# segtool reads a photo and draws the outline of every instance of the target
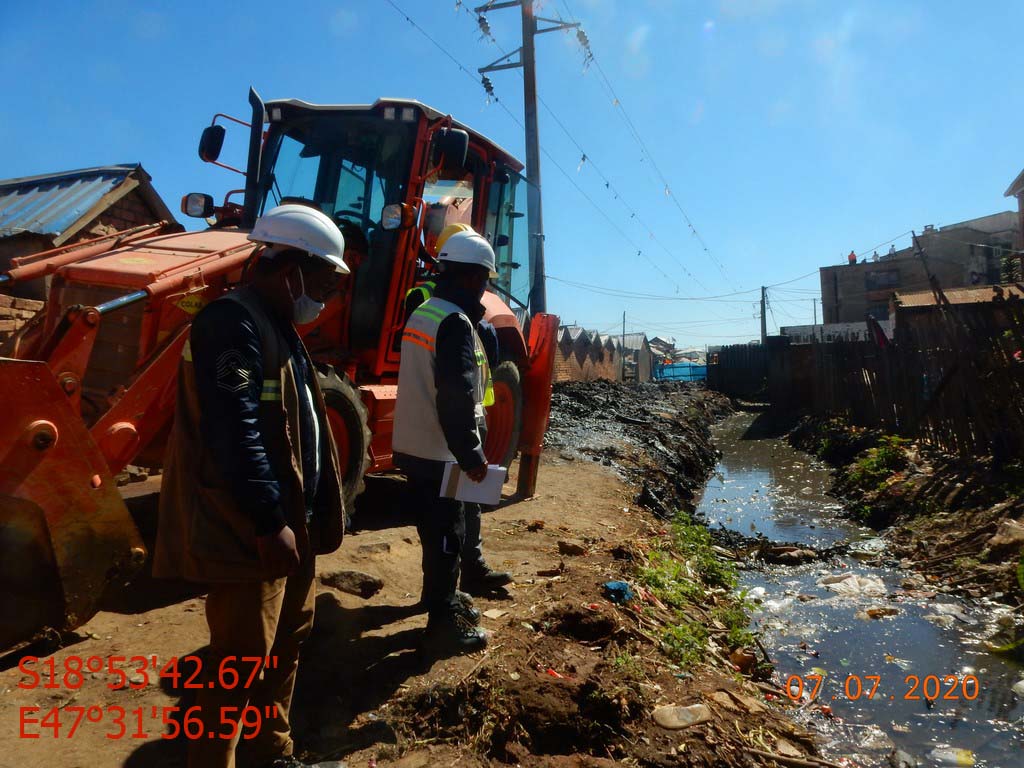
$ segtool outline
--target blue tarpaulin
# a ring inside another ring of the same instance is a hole
[[[688,362],[682,362],[667,365],[663,364],[656,364],[654,367],[654,379],[658,380],[679,381],[702,381],[706,380],[707,374],[707,369],[706,365],[699,365]]]

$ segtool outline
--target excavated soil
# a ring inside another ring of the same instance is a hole
[[[419,547],[403,482],[395,477],[372,478],[357,506],[357,529],[336,553],[318,559],[317,623],[303,651],[292,714],[296,741],[305,759],[342,760],[349,766],[536,766],[551,768],[595,768],[607,766],[773,766],[773,751],[818,767],[812,738],[765,699],[786,701],[779,691],[744,677],[724,658],[729,648],[713,642],[704,662],[683,668],[661,653],[659,637],[667,612],[654,601],[613,605],[602,586],[612,580],[632,581],[647,552],[665,540],[667,523],[658,517],[686,507],[716,461],[708,426],[729,407],[723,398],[693,386],[625,386],[599,384],[559,386],[536,498],[520,501],[509,498],[483,518],[485,550],[492,566],[512,571],[516,582],[506,591],[476,601],[491,639],[486,652],[461,657],[430,659],[418,649],[425,618],[416,607],[420,586]],[[117,706],[143,709],[191,705],[190,692],[164,678],[131,691],[109,691],[107,674],[88,675],[79,691],[26,689],[16,656],[0,660],[0,732],[8,734],[1,763],[30,767],[127,765],[160,768],[184,765],[184,744],[160,738],[160,723],[147,721],[147,739],[106,739],[103,724],[86,723],[73,737],[18,738],[20,707]],[[156,583],[145,577],[107,597],[107,608],[74,634],[52,657],[58,666],[72,656],[155,655],[162,663],[174,656],[203,653],[206,640],[203,597],[178,585]],[[324,586],[337,571],[357,570],[382,579],[383,588],[367,600]],[[707,721],[679,730],[668,730],[654,723],[652,710],[663,705],[701,705]],[[709,593],[687,611],[699,619],[722,596]],[[145,524],[156,497],[140,495],[133,510]],[[152,479],[134,489],[135,495],[156,487]],[[712,638],[725,633],[707,618]]]

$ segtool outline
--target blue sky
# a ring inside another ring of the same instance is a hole
[[[729,294],[789,280],[926,224],[941,225],[1012,208],[1002,193],[1024,164],[1015,31],[1024,28],[1024,5],[1018,2],[746,0],[545,0],[540,15],[574,17],[584,24],[598,62],[658,168],[645,156],[593,65],[586,69],[574,35],[555,33],[538,38],[539,92],[573,137],[567,137],[549,112],[540,111],[541,144],[597,207],[593,206],[545,156],[542,167],[548,274],[565,280],[669,298],[645,301],[548,282],[549,308],[567,321],[617,333],[625,310],[629,329],[675,337],[682,346],[756,338],[755,291],[712,301],[681,301],[677,298]],[[42,4],[5,4],[0,13],[0,70],[5,73],[6,118],[0,122],[0,178],[140,160],[173,210],[188,190],[222,195],[238,178],[198,161],[195,149],[200,130],[218,110],[244,117],[250,83],[266,98],[294,97],[316,102],[370,102],[382,95],[417,98],[447,111],[523,157],[521,129],[385,0],[237,4],[58,1]],[[502,55],[453,0],[393,0],[471,71]],[[810,321],[818,277],[812,276],[772,289],[769,327]],[[518,14],[507,10],[488,14],[493,33],[505,50],[518,46]],[[512,71],[491,74],[496,94],[520,116],[522,80]],[[706,244],[710,258],[664,190],[658,169]],[[580,166],[580,145],[591,160]]]

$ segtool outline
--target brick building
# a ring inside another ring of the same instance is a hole
[[[149,174],[138,164],[99,167],[37,176],[0,180],[0,275],[12,268],[12,260],[118,231],[161,221],[175,222],[175,218],[152,186]],[[18,284],[0,295],[0,352],[6,340],[33,318],[42,306],[48,287],[48,280],[42,279]]]
[[[151,184],[152,179],[140,164],[107,166],[28,177],[0,180],[0,275],[10,268],[12,259],[71,244],[115,231],[160,221],[175,222],[175,218]],[[45,297],[45,285],[18,286],[12,293],[26,298],[41,299]]]
[[[572,381],[590,381],[600,379],[616,381],[621,380],[622,364],[620,340],[613,336],[603,336],[596,332],[591,332],[579,326],[564,326],[559,329],[558,346],[555,354],[554,377],[555,382]]]

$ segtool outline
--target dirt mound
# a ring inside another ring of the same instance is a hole
[[[405,726],[421,740],[472,742],[480,753],[502,761],[517,762],[530,755],[589,755],[604,757],[614,750],[630,723],[642,717],[644,702],[636,690],[608,684],[617,678],[603,665],[599,665],[583,679],[556,678],[537,670],[521,670],[514,682],[506,675],[487,668],[465,685],[439,686],[405,702]]]
[[[548,611],[542,618],[542,624],[552,632],[582,641],[595,642],[606,640],[617,630],[618,624],[612,616],[602,611],[592,610],[565,604]]]

